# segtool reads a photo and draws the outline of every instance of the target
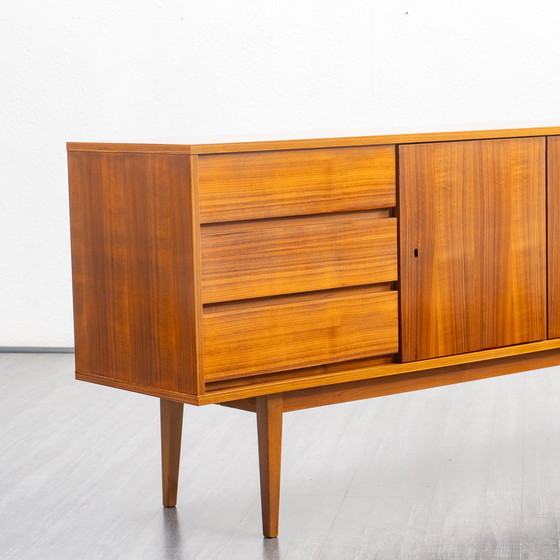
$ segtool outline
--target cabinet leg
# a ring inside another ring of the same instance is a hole
[[[160,399],[161,444],[162,460],[162,477],[163,505],[166,507],[175,507],[177,500],[178,481],[182,430],[183,410],[183,403]]]
[[[282,414],[283,408],[282,395],[268,395],[256,398],[256,407],[259,457],[262,516],[263,524],[263,533],[265,537],[272,538],[277,537],[278,531],[281,460],[282,426]]]

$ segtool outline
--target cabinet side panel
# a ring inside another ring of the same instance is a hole
[[[547,138],[547,148],[548,188],[547,192],[548,200],[548,338],[560,338],[560,277],[559,273],[560,267],[560,136]]]
[[[189,394],[197,393],[197,364],[195,320],[197,303],[193,259],[193,230],[189,156],[179,155],[116,153],[70,152],[69,157],[69,173],[76,361],[77,373],[99,375],[111,380]]]
[[[541,138],[512,139],[422,144],[400,147],[400,199],[399,221],[400,225],[402,358],[405,362],[542,340],[546,338],[546,213],[545,140]]]

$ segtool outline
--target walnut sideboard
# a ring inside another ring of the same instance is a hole
[[[282,420],[283,412],[472,380],[560,364],[560,128],[521,129],[210,144],[68,144],[77,379],[157,396],[161,403],[163,504],[176,505],[183,403],[198,405],[217,403],[257,413],[264,536],[273,537],[278,533]]]

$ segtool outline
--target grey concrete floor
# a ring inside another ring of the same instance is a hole
[[[160,491],[158,401],[154,398],[74,381],[72,354],[0,354],[0,559],[54,559],[283,559],[392,559],[501,559],[546,560],[559,558],[560,477],[560,369],[555,368],[383,398],[285,414],[280,539],[264,540],[261,535],[255,419],[252,414],[220,407],[186,407],[178,508],[162,509]]]

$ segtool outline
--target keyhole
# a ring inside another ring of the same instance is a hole
[[[418,258],[419,254],[419,252],[417,248],[415,248],[414,251],[414,258]]]

